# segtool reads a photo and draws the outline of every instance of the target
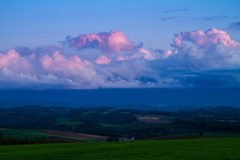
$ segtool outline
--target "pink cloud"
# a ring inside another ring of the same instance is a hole
[[[7,54],[3,55],[5,54],[0,53],[0,67],[2,67],[7,66],[13,64],[11,63],[15,64],[19,62],[20,56],[18,52],[17,52],[13,49],[9,50],[8,50]]]
[[[116,60],[123,61],[133,59],[139,59],[143,57],[144,58],[148,60],[153,60],[157,58],[155,57],[150,53],[151,52],[142,48],[140,48],[137,52],[133,53],[131,54],[133,55],[122,56],[124,55],[117,56]]]
[[[177,51],[166,50],[162,55],[162,58],[165,59],[172,55],[173,55],[177,53]]]
[[[193,64],[197,66],[201,66],[207,68],[214,68],[232,65],[239,64],[240,56],[240,43],[233,40],[230,37],[225,31],[219,30],[215,28],[212,28],[204,32],[199,30],[195,31],[183,32],[176,34],[172,44],[171,45],[175,49],[178,56],[175,57],[179,60],[182,59],[195,62]],[[170,55],[170,53],[172,52],[168,51]]]
[[[145,54],[142,56],[146,59],[151,60],[156,59],[150,52],[142,48],[141,49],[140,47],[139,52]]]
[[[99,78],[94,68],[94,65],[90,61],[86,60],[82,60],[79,56],[75,55],[70,57],[66,57],[57,51],[52,54],[47,54],[43,56],[37,56],[33,54],[26,56],[22,56],[17,52],[13,49],[4,54],[0,53],[0,82],[5,83],[12,83],[13,86],[17,86],[21,87],[26,86],[36,85],[36,86],[44,84],[49,85],[60,85],[67,86],[70,88],[95,88],[101,84],[103,80]]]
[[[103,56],[99,56],[95,61],[96,64],[107,64],[111,63],[111,59],[107,57],[102,55]]]
[[[69,44],[70,47],[74,47],[79,49],[88,48],[88,47],[93,48],[98,48],[104,52],[107,53],[118,53],[122,51],[131,51],[136,50],[137,47],[130,43],[127,38],[122,31],[112,31],[108,33],[107,32],[97,33],[85,34],[77,36],[79,37],[73,38],[68,38],[67,40]]]
[[[135,59],[139,59],[143,57],[144,58],[148,60],[153,60],[157,58],[155,57],[150,53],[151,52],[142,48],[141,47],[138,51],[130,56],[119,56],[118,55],[117,60],[124,60]]]
[[[128,57],[130,56],[117,56],[116,60],[122,61],[131,59]]]
[[[48,55],[43,56],[40,60],[40,64],[41,63],[43,68],[48,72],[51,73],[64,77],[74,76],[78,77],[79,76],[84,79],[89,79],[96,74],[92,67],[92,63],[91,62],[86,60],[82,61],[81,58],[76,55],[71,57],[67,58],[59,53],[59,51],[56,51],[53,55],[52,57]]]
[[[173,47],[180,48],[186,46],[183,42],[183,41],[187,41],[192,43],[206,50],[210,49],[213,45],[220,44],[220,43],[223,44],[226,49],[239,49],[240,47],[240,43],[237,42],[233,40],[231,40],[230,36],[225,32],[221,30],[219,30],[215,28],[211,28],[205,32],[198,30],[197,31],[183,32],[176,34],[175,35],[174,42],[172,45]]]
[[[0,53],[0,69],[2,68],[5,72],[6,74],[9,71],[16,73],[27,73],[27,74],[31,72],[32,73],[33,73],[34,65],[33,66],[32,61],[35,59],[36,55],[34,54],[28,55],[30,56],[21,57],[20,54],[13,49],[9,50],[8,50],[6,54],[4,54]]]

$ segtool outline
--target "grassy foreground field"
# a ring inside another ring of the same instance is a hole
[[[201,139],[179,140],[146,141],[117,142],[102,142],[80,143],[71,143],[49,144],[45,144],[23,145],[0,146],[0,159],[9,160],[57,160],[61,159],[66,160],[80,160],[93,160],[97,159],[102,160],[120,160],[118,159],[131,160],[135,159],[137,160],[141,159],[152,160],[156,159],[157,160],[207,160],[240,160],[240,138],[217,138],[215,139]]]

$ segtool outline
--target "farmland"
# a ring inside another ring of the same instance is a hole
[[[43,107],[35,106],[24,106],[16,108],[0,110],[0,145],[0,159],[16,159],[20,160],[31,159],[84,159],[88,160],[101,159],[132,159],[155,159],[172,160],[170,159],[195,160],[202,159],[237,160],[240,156],[239,148],[240,138],[240,109],[232,107],[214,107],[204,108],[189,112],[172,112],[148,111],[125,109],[120,110],[109,107],[85,108],[84,107],[78,108]]]
[[[44,130],[22,129],[14,129],[0,128],[0,132],[2,136],[2,138],[9,138],[28,139],[33,139],[31,140],[40,139],[45,139],[50,141],[51,140],[65,142],[88,142],[101,141],[109,137],[87,134],[79,133],[74,133],[66,131],[60,131]]]
[[[0,109],[0,128],[4,128],[10,130],[0,130],[0,137],[5,138],[18,138],[22,139],[26,138],[33,139],[48,139],[53,137],[56,141],[59,137],[61,141],[65,139],[76,141],[101,141],[104,139],[110,141],[117,141],[121,138],[138,140],[159,139],[205,138],[228,137],[240,137],[240,109],[233,107],[215,107],[201,108],[197,110],[189,112],[166,112],[149,110],[117,109],[110,107],[105,107],[87,108],[83,107],[77,108],[50,107],[30,106],[24,106],[22,107],[12,108],[8,109],[4,108]]]
[[[104,159],[106,160],[119,159],[132,160],[136,159],[141,160],[149,159],[153,160],[157,159],[170,160],[193,160],[191,159],[198,160],[208,159],[215,160],[238,160],[240,156],[239,148],[240,138],[213,138],[211,139],[201,139],[179,140],[168,140],[146,141],[115,142],[108,142],[74,143],[43,144],[23,145],[16,145],[0,146],[0,155],[1,159],[8,160],[18,159],[19,160],[23,160],[27,159],[32,160],[38,159],[39,160],[45,159],[44,160],[52,159],[50,160],[60,159],[73,160],[77,159],[86,160]]]

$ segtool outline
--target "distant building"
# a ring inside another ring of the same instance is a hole
[[[133,137],[131,138],[119,138],[119,141],[132,141],[136,138]]]

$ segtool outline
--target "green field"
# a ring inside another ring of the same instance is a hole
[[[240,160],[240,138],[217,138],[215,139],[202,139],[180,140],[172,140],[150,141],[141,141],[119,142],[103,142],[81,143],[71,143],[49,144],[20,145],[0,146],[0,159],[9,160],[16,160],[14,159],[23,160],[54,160],[63,159],[69,160],[73,159],[78,160],[93,160],[97,159],[102,160],[120,160],[118,159],[131,160],[135,159],[138,160],[206,160]]]
[[[0,127],[0,133],[1,133],[3,138],[16,138],[23,139],[27,138],[29,139],[44,138],[52,136],[50,135],[44,134],[45,130],[41,130],[25,129],[1,129]]]
[[[73,125],[81,124],[84,122],[73,122],[69,120],[71,119],[67,118],[56,118],[57,123],[60,124]]]

